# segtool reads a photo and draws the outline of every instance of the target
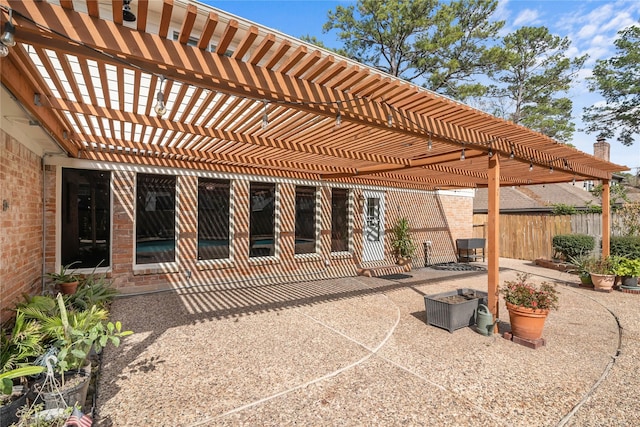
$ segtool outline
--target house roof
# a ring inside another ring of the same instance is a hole
[[[196,2],[132,0],[131,11],[138,17],[135,22],[123,21],[121,0],[85,0],[33,1],[0,0],[3,22],[12,13],[17,44],[2,61],[1,82],[72,157],[104,161],[293,177],[329,181],[431,189],[487,187],[489,151],[500,158],[500,185],[507,186],[571,181],[575,177],[610,179],[612,173],[628,169],[597,158],[518,125],[508,122],[315,46]],[[158,117],[153,107],[160,97],[166,105],[166,113]]]
[[[500,192],[500,212],[513,212],[552,211],[554,205],[561,204],[575,207],[580,209],[601,204],[601,200],[586,190],[581,182],[576,182],[576,184],[568,183],[514,187],[501,187]],[[476,189],[473,207],[474,213],[486,213],[488,204],[488,192],[486,188]],[[634,187],[629,187],[628,193],[629,201],[637,200],[640,193]]]

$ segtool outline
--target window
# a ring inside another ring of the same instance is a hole
[[[334,252],[348,251],[348,190],[344,189],[332,188],[332,206],[331,251]]]
[[[316,249],[316,234],[315,230],[316,218],[315,187],[296,186],[295,199],[295,254],[315,253]]]
[[[198,260],[220,259],[229,258],[229,232],[230,200],[230,184],[229,180],[220,180],[203,178],[199,178],[198,185]]]
[[[74,169],[62,168],[62,191],[61,264],[65,265],[78,261],[73,268],[83,268],[108,267],[110,263],[110,172],[103,171]]]
[[[144,264],[166,262],[175,262],[175,233],[176,223],[175,219],[176,193],[176,177],[164,175],[138,174],[137,179],[136,232],[136,264]]]
[[[275,184],[263,183],[250,183],[250,257],[272,256],[275,255]]]

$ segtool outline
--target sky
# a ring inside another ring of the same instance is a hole
[[[609,58],[615,54],[614,40],[618,31],[640,21],[640,0],[620,0],[614,1],[592,0],[545,0],[541,1],[527,0],[499,0],[499,6],[493,18],[506,21],[502,36],[522,26],[546,26],[552,34],[571,39],[572,44],[568,53],[571,57],[586,54],[590,56],[568,95],[573,101],[573,114],[577,129],[571,142],[576,148],[593,155],[593,145],[597,135],[580,131],[584,126],[581,120],[584,108],[603,101],[601,96],[588,90],[586,78],[591,76],[596,60]],[[278,1],[270,0],[205,0],[204,2],[222,10],[294,37],[306,35],[315,36],[329,47],[340,47],[335,32],[323,33],[322,26],[327,20],[327,12],[341,5],[355,4],[355,1],[299,0]],[[614,139],[609,141],[611,145],[611,162],[632,168],[632,173],[640,172],[640,134],[631,147],[626,147]]]

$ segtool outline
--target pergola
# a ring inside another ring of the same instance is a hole
[[[609,252],[609,183],[612,173],[627,169],[584,153],[524,127],[508,122],[327,51],[203,5],[169,0],[158,1],[84,0],[34,1],[0,0],[3,25],[11,14],[17,43],[0,62],[2,83],[71,157],[91,160],[255,174],[337,182],[430,190],[489,187],[489,301],[493,314],[497,314],[495,291],[498,280],[498,219],[500,187],[591,179],[603,181],[603,251]],[[133,22],[123,20],[123,6],[138,18]]]

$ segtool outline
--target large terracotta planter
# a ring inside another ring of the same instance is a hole
[[[542,333],[545,321],[550,310],[536,310],[514,305],[507,302],[506,305],[509,312],[510,321],[512,334],[517,337],[529,340],[536,340],[542,337]]]
[[[599,290],[611,290],[615,282],[616,275],[609,275],[590,273],[591,278],[594,286],[594,289]]]

